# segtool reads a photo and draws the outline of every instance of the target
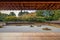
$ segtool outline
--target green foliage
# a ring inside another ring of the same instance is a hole
[[[36,18],[32,17],[34,18],[28,18],[27,21],[34,22],[36,21]]]
[[[44,20],[49,21],[55,20],[53,18],[54,14],[54,10],[38,10],[36,11],[37,17],[39,16],[44,17]],[[41,18],[41,20],[42,20],[42,19]]]
[[[10,12],[9,16],[16,16],[14,12]]]
[[[9,16],[5,18],[4,21],[8,22],[9,21],[17,21],[17,17],[15,16]]]
[[[17,21],[23,21],[22,17],[17,17]]]
[[[14,12],[10,12],[9,16],[8,14],[1,13],[0,11],[0,21],[27,21],[32,22],[30,21],[35,22],[44,22],[49,21],[60,20],[60,10],[37,10],[36,13],[27,14],[29,13],[27,12],[22,12],[22,9],[21,12],[20,11],[18,15],[20,16],[18,17],[17,18]]]
[[[54,14],[54,10],[43,10],[43,15],[47,17],[55,15]]]
[[[50,21],[54,20],[52,16],[48,16],[50,17],[45,17],[46,21]]]
[[[37,10],[36,13],[37,16],[43,16],[43,10]]]
[[[36,20],[38,22],[45,22],[45,20],[46,22],[45,17],[37,17]]]
[[[0,12],[0,21],[4,21],[4,18],[8,16],[8,14],[5,14]]]
[[[60,10],[54,10],[54,14],[55,13],[53,17],[54,20],[59,20],[60,16]]]

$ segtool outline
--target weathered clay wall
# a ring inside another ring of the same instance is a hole
[[[0,33],[0,40],[60,40],[60,33],[55,33],[52,32],[48,33]]]

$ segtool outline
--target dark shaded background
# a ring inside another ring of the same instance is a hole
[[[31,2],[36,2],[34,1],[38,2],[41,1],[39,2],[43,1],[47,2],[50,1],[59,2],[60,0],[0,0],[0,2],[26,2],[24,1]]]

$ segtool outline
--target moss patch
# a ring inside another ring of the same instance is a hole
[[[46,28],[41,28],[44,30],[50,30],[52,29]]]

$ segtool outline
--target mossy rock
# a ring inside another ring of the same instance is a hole
[[[32,25],[30,25],[30,27],[35,27]]]
[[[3,26],[0,26],[0,28],[3,28]]]
[[[50,30],[52,29],[46,28],[41,28],[44,30]]]
[[[40,25],[36,27],[41,27],[41,25]]]

